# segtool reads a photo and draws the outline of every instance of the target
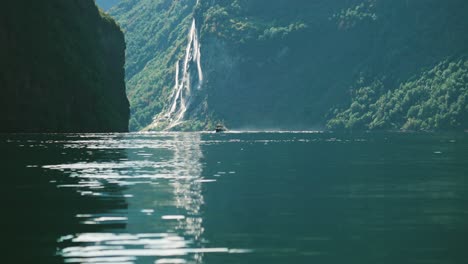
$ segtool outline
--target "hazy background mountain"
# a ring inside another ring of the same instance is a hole
[[[107,11],[114,6],[119,2],[122,0],[95,0],[96,4],[105,11]]]
[[[468,123],[468,63],[467,59],[468,49],[468,2],[464,0],[347,0],[277,0],[273,1],[261,0],[124,0],[110,13],[121,25],[126,35],[127,45],[126,79],[132,111],[130,124],[133,131],[145,128],[201,129],[208,128],[218,121],[222,121],[231,128],[334,129],[465,129]],[[197,54],[191,45],[186,53],[189,32],[194,18],[200,44],[202,77],[192,56]],[[175,92],[177,64],[179,69],[178,84],[188,79],[179,97]],[[186,121],[170,125],[181,113]],[[183,69],[187,53],[190,58],[185,75]]]

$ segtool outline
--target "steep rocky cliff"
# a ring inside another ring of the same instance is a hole
[[[124,37],[119,27],[111,18],[99,12],[93,0],[59,0],[37,1],[16,0],[3,2],[0,14],[0,132],[91,132],[128,131],[129,106],[125,91],[124,72],[124,60],[125,46]]]
[[[129,47],[127,51],[127,79],[132,110],[131,129],[205,129],[220,121],[233,128],[324,129],[407,129],[422,130],[467,128],[468,66],[468,21],[465,15],[468,11],[468,2],[461,0],[397,0],[393,1],[379,0],[274,0],[179,0],[128,0],[120,3],[111,13],[125,29]]]

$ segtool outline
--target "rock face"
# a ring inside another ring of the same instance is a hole
[[[100,13],[93,0],[59,0],[37,1],[16,0],[3,3],[0,12],[0,109],[0,132],[122,132],[128,130],[129,104],[126,96],[124,76],[125,48],[124,36],[119,27],[110,17]]]
[[[196,130],[210,128],[219,121],[231,128],[246,129],[400,129],[425,130],[466,129],[468,125],[468,45],[468,20],[465,15],[468,11],[468,2],[464,0],[394,0],[322,0],[318,1],[302,0],[197,0],[130,0],[121,3],[110,12],[124,28],[129,46],[127,53],[127,78],[129,95],[132,107],[131,129],[155,129]],[[193,36],[196,32],[196,46]]]

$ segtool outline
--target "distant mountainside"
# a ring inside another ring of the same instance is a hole
[[[114,6],[121,0],[95,0],[96,4],[105,11],[107,11]]]
[[[443,130],[468,128],[468,44],[468,1],[462,0],[351,0],[347,1],[337,0],[254,0],[128,0],[120,3],[111,13],[126,33],[128,47],[127,52],[126,76],[131,107],[131,130],[154,129],[196,130],[211,128],[220,121],[231,128],[322,129],[374,130],[379,129]]]
[[[4,2],[0,11],[0,132],[115,132],[128,130],[129,106],[125,91],[124,68],[125,42],[123,34],[115,22],[109,17],[99,12],[93,0],[58,0],[36,1],[17,0]]]

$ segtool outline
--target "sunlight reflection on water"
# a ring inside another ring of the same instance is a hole
[[[26,249],[28,254],[17,254],[16,258],[24,257],[34,261],[10,263],[54,263],[47,257],[52,257],[60,263],[174,264],[181,263],[264,263],[465,263],[467,252],[464,248],[468,234],[466,202],[468,195],[466,156],[468,143],[465,134],[440,134],[366,133],[352,134],[305,132],[253,132],[203,133],[68,134],[0,135],[0,144],[7,156],[2,164],[7,201],[6,219],[12,222],[5,227],[16,239],[10,243],[12,249]]]
[[[123,224],[122,228],[118,229],[116,233],[98,233],[65,234],[58,240],[60,247],[58,254],[64,257],[67,263],[134,263],[138,258],[149,257],[156,258],[156,263],[201,263],[204,254],[213,253],[246,253],[250,250],[206,247],[203,238],[204,228],[200,210],[205,201],[202,192],[203,184],[215,181],[202,178],[202,161],[203,155],[200,147],[201,141],[201,134],[182,133],[180,134],[163,134],[129,135],[123,138],[112,135],[104,136],[82,135],[83,140],[61,141],[65,149],[89,149],[88,155],[104,151],[122,155],[118,162],[82,160],[74,163],[47,165],[42,167],[51,170],[59,170],[69,177],[76,179],[74,185],[62,180],[55,183],[58,188],[71,188],[83,195],[97,196],[111,198],[124,198],[128,206],[127,210],[116,210],[106,213],[93,213],[83,212],[77,216],[83,225]],[[123,188],[121,192],[108,187],[114,185]],[[142,233],[150,230],[156,233]]]

